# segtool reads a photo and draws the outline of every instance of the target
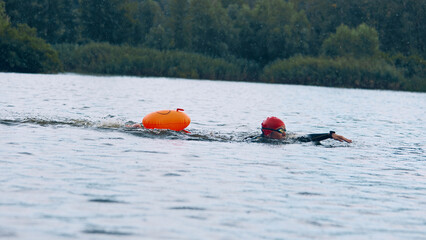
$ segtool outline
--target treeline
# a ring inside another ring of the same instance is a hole
[[[257,65],[245,60],[237,59],[233,60],[209,57],[201,54],[191,53],[175,50],[168,50],[162,51],[154,49],[126,46],[118,46],[105,43],[90,43],[82,46],[67,44],[55,45],[58,51],[66,71],[74,71],[82,73],[121,75],[152,76],[157,76],[200,79],[215,79],[230,80],[255,81],[259,72]]]
[[[8,17],[5,13],[4,8],[4,2],[0,2],[0,71],[29,72],[27,73],[50,72],[56,72],[62,70],[60,61],[59,60],[57,52],[53,50],[51,46],[42,39],[37,37],[35,29],[31,28],[24,24],[17,24],[15,28],[11,24]]]
[[[22,31],[34,41],[40,42],[29,46],[41,45],[48,53],[50,69],[39,68],[41,72],[62,71],[62,65],[65,70],[89,73],[120,74],[198,78],[295,83],[333,86],[396,89],[426,91],[425,57],[426,21],[426,2],[414,0],[371,0],[359,1],[339,0],[327,1],[305,0],[100,0],[34,0],[30,1],[4,0],[6,4],[0,21],[7,22],[7,31]],[[9,62],[27,61],[26,65],[32,62],[22,57],[14,59],[22,49],[10,43],[20,37],[4,34],[0,27],[1,40],[0,51],[8,53],[7,62],[1,62],[1,71],[24,71]],[[59,52],[60,60],[58,64],[55,52]],[[54,46],[53,54],[48,43]]]

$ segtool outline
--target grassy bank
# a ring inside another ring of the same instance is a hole
[[[325,58],[303,57],[295,57],[289,59],[277,61],[266,67],[265,68],[262,77],[263,81],[279,83],[298,84],[341,87],[377,89],[401,89],[404,81],[403,75],[394,67],[383,60],[368,59],[340,58]]]
[[[377,89],[387,89],[426,92],[425,72],[426,64],[421,58],[398,56],[382,56],[378,58],[354,58],[342,57],[336,58],[299,56],[273,62],[262,69],[255,63],[244,60],[232,58],[213,58],[199,54],[180,51],[163,51],[152,49],[127,46],[118,46],[105,43],[93,43],[85,45],[63,44],[55,46],[65,71],[87,74],[125,75],[140,76],[157,76],[198,79],[245,81],[257,81],[273,83],[281,83],[339,87]]]
[[[163,51],[152,49],[127,46],[116,46],[105,43],[92,43],[82,46],[65,44],[55,46],[66,71],[89,74],[131,75],[134,76],[158,76],[184,78],[199,79],[212,79],[247,81],[252,81],[258,79],[257,74],[259,71],[257,65],[244,60],[234,59],[230,61],[220,58],[215,58],[204,56],[200,54],[190,53],[179,51]]]

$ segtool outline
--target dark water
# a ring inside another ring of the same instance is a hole
[[[9,239],[303,239],[426,239],[426,117],[426,94],[418,93],[230,82],[220,82],[157,78],[105,77],[70,75],[35,75],[0,73],[0,238]],[[326,140],[319,145],[311,143],[263,143],[248,141],[246,137],[259,135],[261,121],[271,115],[283,118],[289,131],[296,135],[334,131],[354,140],[352,144]],[[125,124],[140,122],[144,115],[157,110],[183,108],[192,121],[188,129],[191,133],[125,128]]]

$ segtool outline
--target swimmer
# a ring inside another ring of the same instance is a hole
[[[261,137],[271,139],[282,139],[286,138],[286,127],[283,121],[276,117],[269,117],[263,121],[261,125],[261,129],[262,133]],[[305,136],[299,137],[296,140],[303,142],[318,142],[330,138],[342,142],[346,142],[350,143],[353,141],[342,136],[337,134],[333,131],[328,132],[330,133],[310,134]]]

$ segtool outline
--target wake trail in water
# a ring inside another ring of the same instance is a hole
[[[33,124],[41,126],[64,125],[80,127],[88,127],[93,126],[93,123],[89,121],[85,120],[74,119],[66,120],[54,120],[48,119],[28,118],[25,118],[21,119],[12,119],[14,120],[8,119],[0,119],[0,124],[9,125],[31,124]]]
[[[46,127],[52,126],[55,127],[67,127],[85,128],[100,131],[113,131],[128,134],[135,136],[144,138],[178,140],[199,141],[222,142],[233,142],[262,143],[278,145],[298,143],[294,134],[289,133],[289,138],[282,140],[260,138],[258,132],[233,132],[229,133],[211,132],[187,129],[191,132],[177,131],[161,129],[132,128],[131,126],[136,123],[132,121],[122,121],[114,119],[106,119],[95,121],[84,119],[61,119],[63,120],[54,119],[31,117],[26,118],[10,119],[0,119],[0,124],[8,126],[15,126],[31,124]],[[325,147],[332,148],[338,145],[333,144],[331,145],[325,145]],[[317,142],[316,145],[320,145],[322,144]],[[106,118],[111,118],[111,116],[107,116]],[[348,145],[340,145],[344,147]]]
[[[149,138],[176,139],[200,141],[219,141],[224,142],[235,141],[235,137],[216,133],[209,133],[194,131],[190,131],[193,133],[186,133],[182,131],[176,131],[160,129],[133,128],[129,127],[136,123],[131,121],[107,120],[92,121],[85,119],[54,119],[31,117],[25,117],[27,118],[7,119],[0,119],[0,124],[8,126],[17,126],[30,124],[45,127],[53,126],[56,127],[70,127],[85,128],[103,131],[115,131],[129,134],[140,137]]]

